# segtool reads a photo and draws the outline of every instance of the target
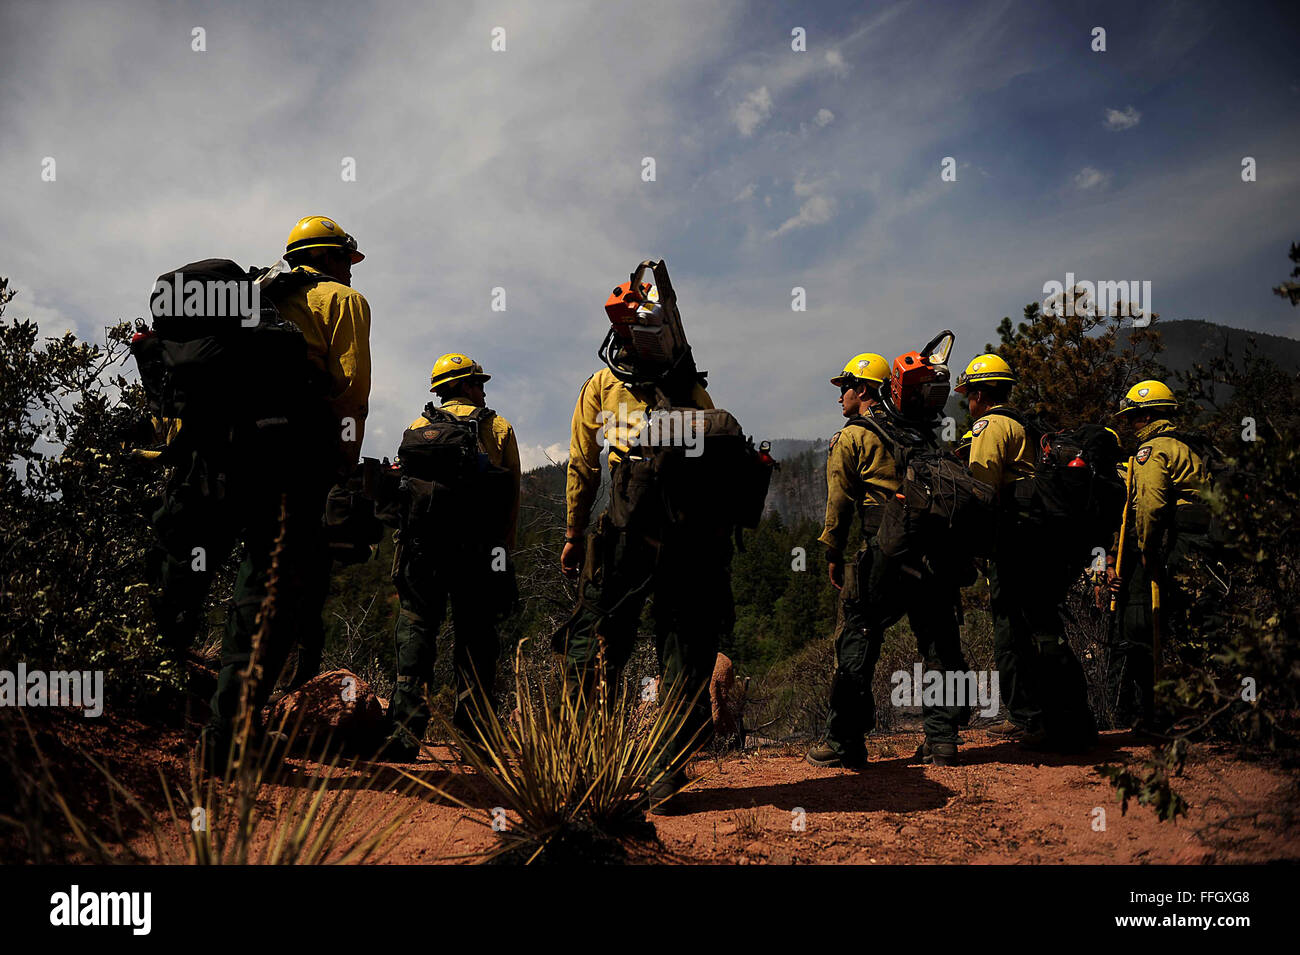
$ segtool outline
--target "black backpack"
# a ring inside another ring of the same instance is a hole
[[[479,408],[463,417],[436,407],[431,401],[423,411],[428,424],[404,431],[398,454],[401,471],[401,491],[404,503],[402,528],[417,537],[435,535],[454,545],[458,538],[468,547],[491,546],[505,541],[509,515],[510,471],[491,464],[479,438],[480,425],[496,415],[491,409]]]
[[[328,491],[323,519],[325,543],[333,559],[342,564],[362,563],[370,559],[384,532],[383,508],[386,504],[387,476],[391,469],[389,461],[363,457],[346,480],[337,483]]]
[[[612,525],[656,537],[672,524],[729,529],[758,527],[775,463],[755,448],[753,440],[745,435],[737,419],[726,410],[669,407],[650,412],[650,422],[640,433],[641,440],[623,455],[613,470],[609,514]]]
[[[1016,513],[1023,526],[1035,532],[1051,548],[1070,552],[1071,560],[1086,563],[1090,552],[1097,547],[1109,548],[1122,519],[1126,501],[1126,489],[1116,470],[1121,455],[1119,445],[1113,433],[1101,425],[1086,424],[1076,428],[1043,434],[1039,440],[1034,472],[1016,481],[1009,491]]]
[[[932,433],[892,419],[857,417],[848,422],[869,428],[882,438],[894,459],[901,481],[898,492],[884,503],[876,539],[882,553],[918,570],[923,565],[935,575],[958,581],[971,579],[972,558],[990,556],[998,512],[998,496],[995,488],[974,478],[953,452],[939,447]]]
[[[243,448],[249,456],[285,457],[319,437],[327,419],[323,383],[307,357],[306,340],[297,325],[280,317],[275,300],[324,277],[295,272],[274,274],[267,270],[246,270],[227,259],[210,259],[188,264],[160,276],[150,301],[152,327],[141,324],[130,345],[152,413],[159,418],[182,419],[185,437],[220,435]],[[258,307],[251,308],[255,294]]]

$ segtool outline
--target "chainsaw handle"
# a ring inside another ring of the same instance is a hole
[[[945,329],[933,338],[920,352],[922,359],[929,364],[945,364],[955,339],[954,333],[950,330]],[[946,337],[947,341],[938,362],[932,362],[931,357],[932,353]]]
[[[629,290],[640,297],[641,278],[647,270],[652,272],[660,303],[667,303],[675,300],[675,295],[671,281],[668,275],[665,260],[643,260],[631,274]]]

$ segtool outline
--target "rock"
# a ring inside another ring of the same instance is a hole
[[[741,742],[741,719],[748,681],[744,681],[737,690],[734,667],[731,660],[724,654],[718,652],[709,687],[713,727],[716,737],[728,745],[738,748]],[[647,732],[656,718],[662,681],[659,677],[654,683],[652,691],[643,693],[638,702],[632,719],[636,734]]]
[[[292,733],[297,725],[297,737],[305,742],[314,738],[318,747],[328,738],[330,747],[363,754],[372,754],[382,742],[386,727],[382,705],[368,683],[349,670],[339,669],[318,675],[296,690],[283,696],[272,709],[268,725],[272,727],[283,725],[285,732]]]
[[[749,680],[745,680],[737,690],[733,663],[725,654],[717,653],[714,670],[709,686],[714,732],[721,739],[743,744],[741,729],[743,710]]]

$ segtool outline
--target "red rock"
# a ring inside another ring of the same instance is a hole
[[[297,724],[297,736],[303,740],[315,739],[317,747],[328,737],[331,747],[360,752],[374,751],[383,738],[385,727],[383,709],[377,696],[369,684],[346,668],[320,674],[279,700],[271,711],[268,726],[292,734]]]

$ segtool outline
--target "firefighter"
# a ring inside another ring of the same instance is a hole
[[[581,385],[572,417],[566,491],[566,534],[560,562],[565,577],[579,580],[577,605],[570,620],[555,634],[553,646],[563,654],[566,686],[586,703],[602,677],[612,686],[632,652],[643,607],[650,599],[663,693],[680,693],[688,711],[678,734],[663,743],[647,796],[652,814],[671,814],[680,804],[672,798],[686,783],[684,764],[712,733],[709,683],[721,644],[729,640],[735,623],[730,573],[733,527],[722,514],[694,512],[685,517],[668,515],[662,502],[676,489],[657,484],[648,494],[640,478],[624,479],[655,457],[652,416],[669,409],[706,412],[715,407],[684,336],[664,263],[644,263],[605,305],[612,327],[599,353],[607,363]],[[591,525],[591,511],[601,482],[600,455],[606,444],[614,487],[608,509]],[[639,277],[653,264],[655,283],[639,283]],[[741,493],[738,482],[731,476],[731,494]]]
[[[392,728],[380,758],[407,763],[416,760],[431,714],[425,697],[435,664],[437,636],[450,602],[454,633],[453,665],[456,693],[453,722],[468,746],[479,742],[474,723],[482,708],[492,706],[499,646],[496,624],[514,605],[513,567],[508,557],[514,551],[520,498],[520,461],[516,436],[508,420],[486,407],[484,384],[491,378],[479,363],[458,352],[438,357],[431,372],[431,389],[440,401],[412,423],[406,433],[437,441],[439,428],[456,426],[449,416],[474,422],[473,448],[486,457],[487,467],[477,468],[461,488],[453,486],[456,479],[430,475],[453,500],[424,502],[425,518],[407,513],[398,536],[393,573],[401,605],[397,631],[397,683],[387,716]],[[416,470],[405,450],[400,457],[404,474]]]
[[[836,638],[836,668],[831,687],[825,738],[805,756],[815,766],[859,769],[868,762],[864,737],[875,725],[875,702],[871,688],[886,629],[906,614],[916,636],[918,649],[928,669],[965,671],[954,605],[957,592],[930,575],[910,573],[895,560],[885,557],[875,539],[884,504],[902,484],[895,460],[895,445],[933,446],[929,422],[905,422],[883,404],[881,391],[889,377],[889,366],[880,354],[866,353],[854,357],[830,383],[840,388],[840,410],[849,423],[833,436],[827,459],[827,507],[821,541],[826,547],[827,573],[832,584],[840,593],[840,612]],[[923,762],[952,766],[957,760],[958,727],[968,716],[963,707],[927,704],[923,709],[926,739],[916,754]],[[863,543],[846,570],[844,551],[855,511],[861,519]]]
[[[274,448],[206,445],[204,438],[182,444],[195,447],[192,456],[175,467],[171,491],[158,517],[165,580],[188,579],[184,588],[205,587],[220,559],[218,553],[207,552],[207,579],[191,570],[192,548],[213,542],[218,550],[232,533],[242,537],[243,553],[222,646],[220,673],[200,745],[208,768],[219,772],[227,760],[258,620],[271,573],[272,556],[284,517],[274,612],[261,647],[261,676],[250,704],[256,720],[296,640],[306,647],[319,647],[323,641],[322,608],[328,593],[330,558],[321,523],[330,486],[349,475],[358,461],[367,414],[371,377],[369,341],[371,312],[364,296],[351,288],[351,267],[364,259],[354,239],[329,217],[311,216],[301,219],[289,233],[284,256],[292,271],[276,279],[275,304],[281,317],[295,324],[305,339],[309,393],[304,400],[304,416],[287,442]]]
[[[1126,516],[1130,533],[1119,575],[1112,585],[1118,589],[1119,640],[1112,650],[1108,669],[1109,693],[1116,706],[1116,722],[1142,732],[1160,732],[1169,718],[1156,705],[1154,689],[1157,647],[1177,636],[1178,624],[1186,609],[1188,584],[1210,552],[1210,512],[1201,495],[1210,480],[1207,460],[1213,449],[1201,436],[1179,431],[1174,424],[1179,405],[1171,389],[1161,381],[1147,380],[1135,384],[1124,397],[1117,415],[1135,434],[1139,446],[1128,466],[1132,472],[1130,504]]]
[[[1033,446],[1021,416],[1007,405],[1016,377],[1007,362],[993,353],[974,358],[959,377],[954,391],[967,397],[969,412],[973,419],[971,444],[966,456],[971,474],[1005,494],[1019,478],[1033,474]],[[989,561],[987,575],[994,628],[994,649],[1001,693],[1007,704],[1008,718],[988,730],[994,737],[1044,739],[1040,706],[1032,697],[1026,666],[1027,637],[1018,621],[1018,597],[1012,592],[1021,564],[1008,528],[1003,528],[1003,539],[997,542],[993,559]]]
[[[964,432],[954,450],[955,455],[964,464],[969,465],[970,453],[971,446],[974,437],[972,432],[968,430]]]
[[[1016,379],[1013,369],[997,354],[983,354],[972,360],[958,380],[955,391],[967,397],[970,413],[974,419],[968,466],[973,476],[1000,490],[1007,516],[1001,521],[988,576],[999,686],[1007,702],[1008,718],[988,730],[993,737],[1017,739],[1025,746],[1071,752],[1086,749],[1096,741],[1096,727],[1088,704],[1086,677],[1065,636],[1066,593],[1081,574],[1055,542],[1036,532],[1012,508],[1015,482],[1033,475],[1037,451],[1035,438],[1023,415],[1008,404]]]

